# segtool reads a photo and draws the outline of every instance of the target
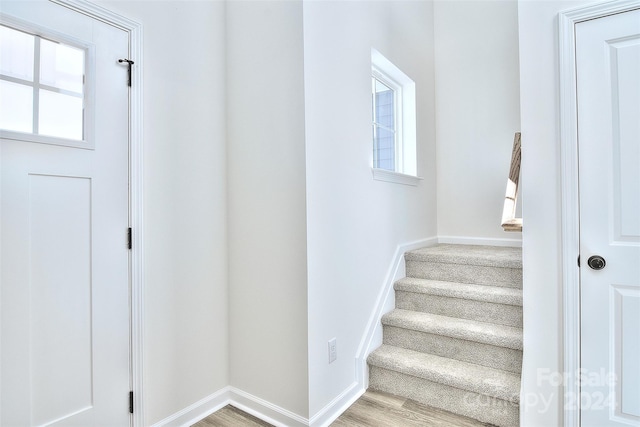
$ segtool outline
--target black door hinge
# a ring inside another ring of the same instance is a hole
[[[130,88],[132,85],[131,68],[134,63],[134,61],[124,58],[126,59],[119,59],[118,62],[122,64],[125,63],[128,68],[128,79],[127,84]]]
[[[132,228],[128,228],[127,237],[127,245],[128,249],[132,249]]]
[[[578,255],[577,262],[578,267],[580,267],[580,255]]]
[[[133,414],[133,407],[134,403],[133,398],[133,391],[130,391],[129,394],[129,413]]]

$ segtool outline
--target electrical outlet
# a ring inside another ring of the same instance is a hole
[[[337,358],[337,347],[336,338],[332,338],[332,339],[328,341],[328,343],[329,363],[330,363],[334,362]]]

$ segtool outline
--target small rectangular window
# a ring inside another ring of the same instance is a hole
[[[393,171],[396,170],[396,147],[399,145],[396,139],[397,134],[396,129],[396,99],[397,95],[396,91],[387,85],[377,77],[372,77],[373,93],[373,124],[374,146],[374,167]]]
[[[43,31],[30,31],[23,26],[3,23],[0,27],[0,133],[3,138],[91,148],[88,125],[92,122],[88,116],[87,81],[89,48],[59,40]]]
[[[389,171],[393,173],[413,176],[417,176],[416,139],[415,84],[408,76],[376,50],[372,48],[372,124],[373,146],[373,160],[374,178],[379,170]]]

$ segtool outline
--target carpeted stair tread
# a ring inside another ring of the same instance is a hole
[[[405,259],[409,261],[420,261],[467,265],[496,267],[511,268],[522,268],[522,252],[520,248],[472,245],[442,244],[437,245],[406,252]]]
[[[383,325],[391,326],[455,338],[519,350],[523,349],[522,328],[488,323],[464,319],[448,317],[434,314],[399,309],[395,309],[383,316],[382,321]]]
[[[380,368],[398,372],[438,383],[519,404],[520,379],[518,375],[504,371],[474,364],[391,346],[383,345],[369,355],[368,363]]]
[[[452,282],[406,277],[397,281],[394,285],[395,291],[402,291],[456,298],[518,306],[522,306],[522,290],[518,289],[493,286],[468,284]]]
[[[522,326],[522,252],[521,248],[443,244],[405,252],[406,277],[394,283],[396,308],[382,317],[383,344],[369,355],[367,361],[370,367],[370,387],[504,427],[519,426],[519,398],[523,343]]]

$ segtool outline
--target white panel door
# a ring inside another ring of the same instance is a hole
[[[128,426],[130,422],[128,395],[130,387],[129,360],[129,251],[126,245],[129,213],[128,178],[128,100],[127,69],[117,61],[128,56],[128,35],[124,31],[48,1],[2,1],[0,23],[42,36],[35,48],[35,72],[17,62],[17,51],[4,47],[0,99],[5,116],[0,118],[5,127],[11,127],[8,116],[24,114],[15,126],[23,130],[37,122],[36,129],[44,135],[38,140],[3,133],[0,143],[1,250],[0,254],[1,280],[1,402],[0,425],[5,426]],[[69,69],[77,52],[84,52],[87,74],[78,80]],[[58,39],[71,40],[82,48],[77,51],[59,47]],[[17,94],[39,92],[27,108]],[[27,35],[19,52],[31,51],[34,39]],[[2,43],[7,41],[13,33],[4,31]],[[84,89],[86,100],[75,100]],[[27,118],[30,107],[38,117]]]
[[[640,9],[576,24],[576,53],[580,198],[581,316],[581,395],[577,399],[581,406],[581,425],[586,426],[607,426],[640,425]]]

